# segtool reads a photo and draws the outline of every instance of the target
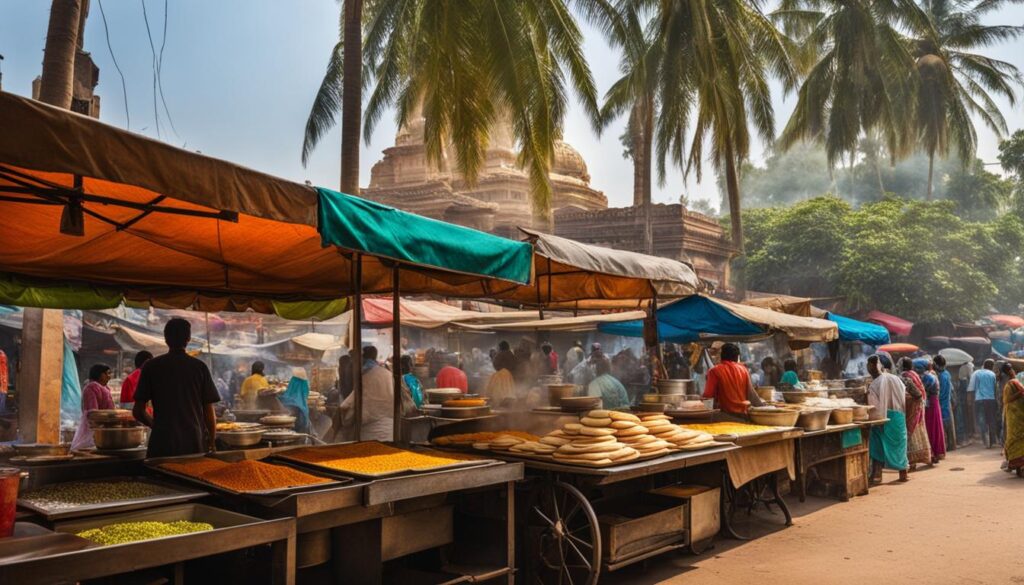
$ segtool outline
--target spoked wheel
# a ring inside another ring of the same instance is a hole
[[[541,488],[529,511],[531,525],[540,526],[535,549],[536,559],[535,583],[539,585],[596,585],[600,571],[601,551],[600,533],[597,518],[590,504],[580,491],[571,485],[561,482],[555,482]]]

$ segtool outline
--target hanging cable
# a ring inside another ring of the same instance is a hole
[[[162,63],[167,37],[168,15],[168,6],[169,0],[164,0],[164,18],[162,39],[156,66],[157,76],[157,84],[161,101],[169,124],[175,136],[180,139],[175,126],[165,98],[162,83]]]
[[[153,107],[157,137],[161,138],[159,115],[158,105],[157,64],[157,58],[156,51],[147,15],[145,0],[140,0],[147,34],[151,50],[151,65],[153,73]]]
[[[117,61],[112,48],[108,25],[103,6],[102,0],[97,0],[101,14],[101,18],[103,23],[107,46],[113,63],[120,77],[121,81],[125,109],[126,121],[126,129],[130,129],[130,118],[125,77]]]

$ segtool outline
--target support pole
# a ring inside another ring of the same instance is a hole
[[[401,355],[401,327],[400,304],[400,266],[396,263],[392,271],[392,291],[393,297],[392,312],[393,316],[392,339],[393,410],[393,439],[394,443],[400,443],[402,438],[402,375],[400,359]]]
[[[362,304],[362,269],[361,262],[362,254],[354,253],[352,257],[352,277],[354,306],[352,312],[352,346],[349,351],[352,359],[353,391],[355,395],[354,403],[355,413],[354,437],[356,441],[361,440],[361,432],[363,412],[362,355],[362,344],[361,325],[363,313]]]

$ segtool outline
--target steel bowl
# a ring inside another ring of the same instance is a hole
[[[276,445],[284,445],[296,443],[305,437],[306,435],[294,431],[286,430],[273,430],[263,433],[262,441]]]
[[[576,391],[576,385],[560,383],[561,384],[547,384],[546,388],[548,392],[549,405],[554,406],[560,406],[563,398],[573,397]]]
[[[694,382],[690,379],[665,379],[657,381],[657,387],[658,393],[671,395],[682,394],[686,394],[692,390],[694,386]]]
[[[598,396],[571,396],[560,399],[559,406],[565,411],[571,411],[575,412],[588,410],[599,409],[602,407],[602,399]]]
[[[783,427],[794,427],[800,414],[799,411],[776,408],[777,407],[751,407],[748,411],[748,416],[753,424],[768,426]]]
[[[796,425],[802,428],[806,431],[812,431],[823,430],[827,427],[830,417],[831,409],[808,409],[800,410]]]
[[[429,404],[443,404],[446,400],[463,397],[463,394],[459,388],[437,388],[435,389],[430,389],[426,391]]]
[[[251,429],[247,430],[236,430],[217,433],[216,438],[230,447],[248,447],[256,445],[262,440],[265,432],[263,429]]]
[[[839,425],[852,423],[854,419],[854,408],[838,408],[831,411],[831,424]]]
[[[282,427],[289,428],[293,427],[296,421],[296,417],[291,415],[277,414],[265,416],[260,419],[260,423],[265,426],[272,427]]]
[[[862,421],[870,419],[870,411],[874,409],[874,405],[857,405],[852,407],[854,411],[853,420],[856,421]]]
[[[109,450],[133,449],[141,446],[145,439],[145,427],[140,425],[129,427],[97,428],[93,429],[93,436],[97,449]]]
[[[671,405],[663,402],[644,402],[634,406],[633,410],[637,412],[658,413],[663,413],[667,411]]]

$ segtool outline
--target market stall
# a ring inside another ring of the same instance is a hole
[[[854,496],[869,494],[871,465],[868,449],[871,428],[886,423],[886,419],[832,425],[820,430],[806,432],[796,440],[796,492],[802,503],[808,494],[826,497],[835,497],[845,502]]]
[[[528,285],[532,269],[531,246],[408,214],[328,190],[316,190],[173,147],[80,116],[8,94],[0,95],[0,211],[8,228],[0,232],[0,301],[24,306],[110,308],[123,302],[211,311],[248,309],[298,318],[339,314],[346,300],[364,292],[391,293],[397,310],[399,292],[443,292],[452,296],[474,296],[491,286]],[[189,508],[153,521],[163,529],[200,524],[196,535],[174,536],[176,545],[168,555],[152,555],[152,546],[167,545],[162,536],[81,552],[105,560],[123,547],[151,556],[137,567],[196,562],[216,552],[251,548],[254,542],[235,534],[248,529],[264,542],[275,542],[272,564],[284,583],[295,579],[295,540],[303,551],[327,534],[328,550],[337,552],[329,565],[341,574],[367,564],[349,552],[398,542],[398,548],[381,548],[363,583],[382,579],[384,557],[404,564],[407,556],[429,550],[442,557],[453,542],[477,542],[470,533],[478,523],[453,518],[474,516],[477,497],[502,504],[498,513],[484,506],[489,525],[506,539],[485,539],[501,548],[485,574],[470,570],[451,578],[512,575],[510,483],[522,477],[521,465],[492,462],[474,469],[445,469],[437,476],[412,468],[377,480],[319,470],[296,491],[286,482],[252,494],[251,489],[217,490],[214,509]],[[450,539],[409,549],[405,540],[404,501],[424,517],[452,518]],[[61,581],[78,575],[41,548],[27,558],[18,550],[0,561],[10,571],[35,571],[40,562]],[[261,461],[257,450],[245,450],[237,456],[266,467],[238,471],[245,482],[264,482],[299,472],[293,466]],[[53,468],[70,464],[101,476],[117,472],[109,467],[114,455],[87,460],[57,454]],[[172,509],[152,500],[153,507],[127,511],[125,521]],[[250,497],[285,498],[275,506],[249,506]],[[242,528],[250,515],[267,529]],[[103,570],[116,572],[130,566],[113,562]],[[73,525],[79,536],[97,527]],[[245,507],[242,518],[223,511]],[[234,456],[229,452],[203,460],[216,461]],[[298,497],[304,491],[321,495]]]

